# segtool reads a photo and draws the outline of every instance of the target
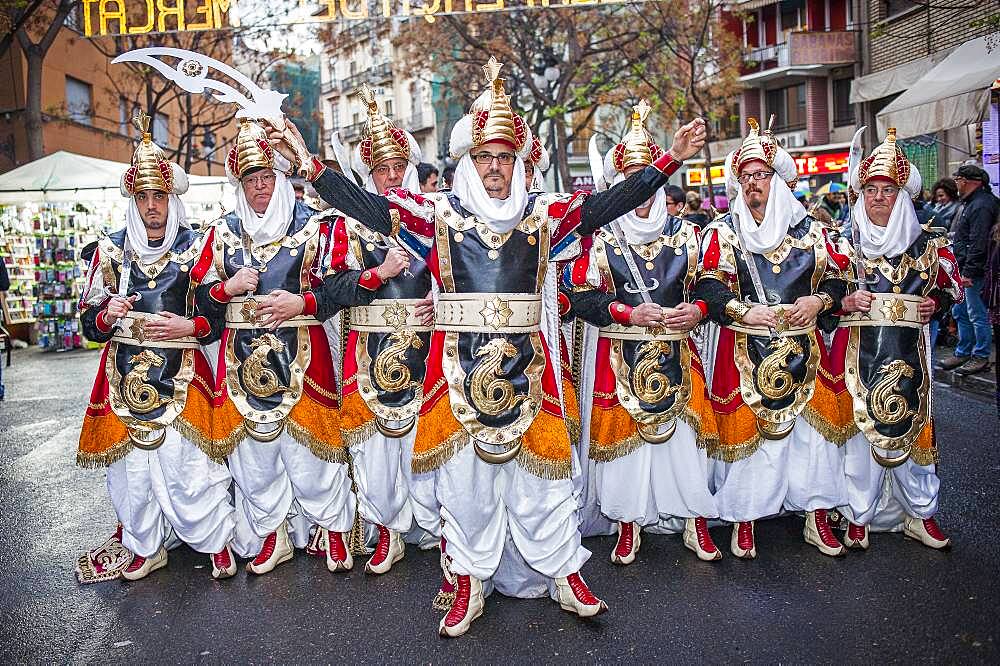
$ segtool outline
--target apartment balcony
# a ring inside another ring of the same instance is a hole
[[[392,71],[391,64],[387,63],[383,63],[369,68],[363,71],[341,80],[340,85],[340,90],[352,93],[359,88],[364,83],[376,85],[392,79]]]
[[[342,80],[335,78],[331,78],[330,80],[322,83],[321,88],[321,95],[325,96],[339,92],[342,90],[341,84]]]
[[[357,139],[361,134],[365,126],[367,121],[362,121],[360,122],[351,124],[341,128],[340,133],[341,139],[345,142],[351,142]]]
[[[787,40],[777,44],[750,48],[745,50],[741,81],[747,83],[757,83],[789,76],[821,76],[832,68],[854,63],[856,59],[855,33],[850,31],[802,31],[786,33]]]
[[[386,62],[368,69],[367,72],[369,79],[369,83],[382,83],[392,79],[392,68],[390,63]]]
[[[414,133],[433,128],[435,125],[434,113],[418,113],[410,117],[404,127],[411,132]]]

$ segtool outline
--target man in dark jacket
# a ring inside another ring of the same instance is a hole
[[[998,216],[998,201],[989,188],[989,176],[984,170],[974,165],[962,165],[953,176],[961,196],[963,208],[954,228],[954,251],[966,293],[965,302],[954,305],[952,313],[958,326],[959,341],[952,357],[942,361],[941,366],[946,369],[954,369],[961,374],[972,374],[988,369],[992,340],[992,333],[986,307],[981,294],[983,285],[987,256],[990,230]]]

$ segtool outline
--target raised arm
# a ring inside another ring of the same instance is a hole
[[[389,202],[385,197],[368,192],[341,174],[337,173],[321,164],[317,164],[317,175],[312,184],[321,198],[329,204],[348,216],[356,219],[367,227],[385,235],[392,235],[393,226]]]
[[[667,184],[669,176],[678,170],[685,159],[692,157],[702,149],[706,140],[705,120],[697,118],[691,122],[681,127],[675,134],[670,149],[651,165],[605,191],[588,196],[581,209],[579,225],[576,231],[579,235],[589,234],[639,206],[655,195],[657,189]]]

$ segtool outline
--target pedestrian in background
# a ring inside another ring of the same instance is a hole
[[[686,205],[685,210],[684,219],[691,221],[700,229],[706,225],[711,221],[708,215],[702,207],[702,199],[696,191],[688,191],[685,196]]]
[[[989,187],[989,175],[980,167],[973,165],[962,165],[953,176],[964,206],[955,226],[954,251],[966,293],[965,302],[954,305],[952,313],[958,327],[959,342],[952,357],[942,361],[941,367],[965,375],[985,371],[988,367],[992,344],[992,332],[986,305],[982,297],[991,230],[997,218],[998,202]]]
[[[989,252],[984,280],[983,297],[986,303],[992,328],[994,347],[1000,346],[1000,219],[998,219],[991,231],[990,235]],[[996,398],[998,410],[1000,410],[1000,364],[995,364],[997,389]]]
[[[929,208],[933,215],[933,226],[940,227],[950,230],[954,219],[959,208],[959,195],[955,181],[950,178],[942,178],[935,183],[932,189],[932,203]]]
[[[421,190],[422,193],[433,193],[438,191],[438,187],[439,173],[437,168],[431,164],[422,162],[417,165],[417,172]]]
[[[451,166],[446,166],[441,173],[441,178],[444,182],[443,185],[439,185],[439,191],[445,189],[451,190],[453,184],[455,173],[455,167]]]
[[[669,215],[679,217],[683,214],[683,209],[686,203],[686,196],[684,192],[680,187],[673,185],[666,185],[664,189],[666,197],[666,211]]]

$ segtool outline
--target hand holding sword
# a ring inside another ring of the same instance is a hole
[[[104,316],[105,322],[120,329],[124,327],[123,319],[132,308],[136,301],[141,300],[141,295],[137,293],[129,296],[128,290],[132,267],[135,257],[135,253],[126,234],[124,238],[122,260],[116,292],[111,292],[109,287],[104,290],[110,298]]]

